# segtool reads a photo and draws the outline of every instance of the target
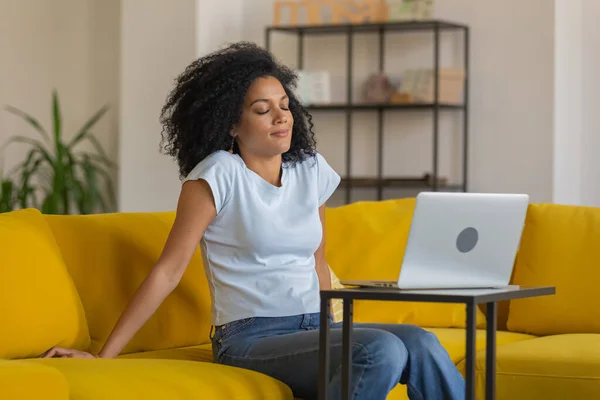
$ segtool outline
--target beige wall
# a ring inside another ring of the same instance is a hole
[[[51,129],[51,89],[56,88],[59,92],[63,114],[64,133],[69,137],[100,107],[106,102],[113,108],[97,126],[95,132],[111,158],[117,161],[118,62],[120,1],[116,0],[2,0],[0,4],[0,105],[10,104],[30,112],[49,130]],[[26,123],[2,110],[0,114],[0,143],[16,134],[35,135]],[[27,147],[13,147],[4,164],[5,172],[20,161]]]
[[[174,209],[181,188],[175,163],[167,156],[159,152],[161,133],[159,114],[176,77],[195,58],[195,0],[180,0],[173,2],[161,0],[124,0],[122,10],[122,19],[120,113],[120,169],[119,202],[121,211],[157,211]]]
[[[120,210],[125,211],[158,211],[175,209],[181,187],[176,164],[171,158],[159,152],[160,134],[159,114],[174,80],[194,58],[214,50],[224,42],[241,40],[243,0],[228,0],[226,8],[223,1],[209,0],[179,0],[175,2],[167,2],[160,0],[128,0],[124,2],[122,25],[121,89],[120,190]]]

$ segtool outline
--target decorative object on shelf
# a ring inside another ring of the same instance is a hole
[[[394,92],[394,88],[390,81],[389,77],[383,73],[378,73],[370,76],[364,84],[363,97],[363,102],[369,104],[377,104],[386,103],[390,101],[391,96]]]
[[[388,0],[388,17],[389,21],[410,21],[429,20],[433,17],[434,0]]]
[[[390,103],[395,104],[409,104],[414,103],[414,99],[412,95],[409,93],[395,91],[391,96],[390,101]]]
[[[279,26],[283,24],[290,26],[305,25],[340,24],[346,23],[351,24],[357,24],[371,22],[384,22],[388,20],[388,5],[386,0],[275,0],[273,5],[274,9],[274,26]],[[306,20],[300,20],[300,15],[306,15]],[[284,18],[284,14],[287,10],[288,19]]]
[[[327,71],[313,71],[302,70],[297,71],[298,77],[298,81],[297,94],[301,100],[305,105],[322,104],[331,104],[331,92],[330,73]]]
[[[401,103],[408,99],[414,102],[432,103],[435,102],[435,92],[434,69],[408,69],[404,74],[400,86],[392,96],[392,102]],[[465,70],[461,68],[440,68],[438,80],[438,102],[446,104],[462,104],[465,78]]]
[[[12,172],[2,179],[2,211],[11,211],[7,208],[25,208],[30,207],[39,208],[43,214],[88,214],[96,212],[108,212],[116,210],[116,198],[109,170],[116,165],[109,160],[96,137],[90,132],[93,127],[108,110],[106,106],[97,111],[69,141],[65,139],[62,129],[63,122],[57,92],[52,92],[52,117],[53,125],[51,136],[34,117],[14,107],[7,106],[5,110],[22,118],[39,134],[40,140],[22,136],[11,137],[1,148],[3,152],[10,144],[17,143],[28,144],[30,148],[23,162],[15,167]],[[87,140],[96,151],[78,151],[77,146]]]

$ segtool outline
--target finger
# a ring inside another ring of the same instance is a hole
[[[73,357],[74,352],[68,349],[60,349],[56,351],[56,356],[59,356],[64,358],[67,357]]]
[[[54,356],[56,352],[56,348],[51,348],[40,356],[40,358],[50,358]]]
[[[50,356],[57,357],[61,357],[65,355],[73,353],[72,352],[72,350],[58,347],[55,347],[54,350],[53,354]]]

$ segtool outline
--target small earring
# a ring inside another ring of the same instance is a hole
[[[233,150],[235,141],[235,137],[232,137],[232,140],[231,145],[229,151],[231,153],[233,153]]]

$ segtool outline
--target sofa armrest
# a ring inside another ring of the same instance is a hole
[[[6,360],[0,359],[0,397],[13,400],[37,399],[54,400],[69,400],[69,388],[67,380],[62,373],[51,367],[29,362],[25,360]]]

